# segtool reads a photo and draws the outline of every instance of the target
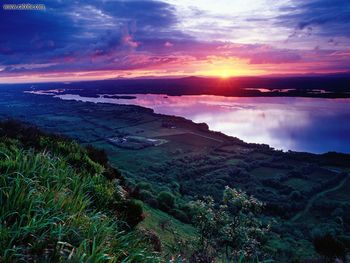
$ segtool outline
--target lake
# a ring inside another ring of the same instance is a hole
[[[262,143],[267,144],[277,149],[321,153],[332,151],[350,153],[350,99],[329,99],[282,97],[229,97],[202,95],[190,96],[172,96],[149,94],[132,94],[136,99],[105,98],[102,94],[99,98],[82,97],[78,95],[65,94],[55,96],[65,100],[74,100],[94,102],[137,105],[151,108],[157,113],[180,116],[184,117],[198,123],[204,122],[208,124],[211,130],[223,132],[228,135],[234,136],[251,143]]]

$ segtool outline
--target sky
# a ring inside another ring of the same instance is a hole
[[[2,5],[0,11],[0,83],[89,80],[98,79],[147,77],[212,76],[226,77],[237,76],[276,75],[346,72],[350,71],[350,0],[172,0],[44,0],[28,0],[24,3],[45,5],[45,10],[6,10]],[[19,0],[2,0],[0,5],[19,4]]]

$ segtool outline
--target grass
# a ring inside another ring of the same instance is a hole
[[[162,242],[163,248],[163,254],[167,256],[175,254],[182,254],[185,256],[189,256],[191,253],[194,245],[198,236],[197,230],[191,225],[183,223],[164,212],[150,207],[145,205],[144,208],[145,214],[146,216],[144,221],[140,223],[138,227],[153,230],[157,233],[159,237]]]
[[[123,220],[123,211],[117,208],[125,201],[125,193],[117,180],[110,181],[104,176],[106,168],[90,159],[86,151],[74,142],[62,140],[54,140],[50,137],[43,136],[39,139],[41,147],[25,147],[20,140],[11,139],[1,136],[0,146],[0,262],[160,262],[159,257],[149,249],[140,233],[136,230],[129,230]]]

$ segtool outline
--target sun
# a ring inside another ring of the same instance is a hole
[[[226,79],[230,77],[231,76],[229,72],[226,70],[224,70],[220,72],[220,77],[224,79]]]

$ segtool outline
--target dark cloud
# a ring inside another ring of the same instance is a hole
[[[290,28],[294,28],[298,31],[307,30],[310,34],[314,26],[318,29],[318,33],[312,32],[312,34],[328,37],[341,36],[350,37],[350,0],[303,0],[305,1],[293,0],[290,5],[280,9],[283,14],[276,18],[276,24],[286,26]]]
[[[144,40],[170,37],[180,39],[186,35],[171,29],[177,20],[172,6],[158,1],[135,1],[131,0],[127,1],[88,1],[52,1],[45,2],[46,11],[8,11],[0,9],[0,60],[2,65],[6,66],[5,71],[24,71],[27,66],[17,66],[24,64],[43,64],[48,63],[52,64],[45,70],[77,69],[81,70],[88,69],[103,69],[117,58],[122,60],[123,56],[127,57],[131,51],[141,46]],[[6,1],[6,3],[18,3],[15,1]],[[125,68],[117,65],[111,68]],[[26,1],[30,3],[37,3],[37,1]],[[101,62],[100,66],[95,62]]]
[[[58,13],[42,11],[9,11],[1,10],[0,13],[0,48],[0,55],[8,55],[1,59],[2,63],[16,63],[25,62],[26,58],[25,56],[30,54],[35,56],[38,53],[51,51],[59,49],[63,49],[70,43],[74,43],[76,39],[74,39],[78,33],[79,29],[76,25],[72,24],[69,17],[62,15]]]

